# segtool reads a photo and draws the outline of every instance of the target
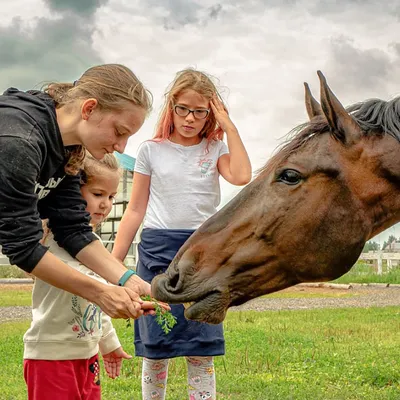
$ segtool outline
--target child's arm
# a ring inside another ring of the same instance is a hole
[[[231,120],[222,102],[215,96],[210,103],[213,111],[218,123],[227,136],[229,154],[225,154],[220,157],[218,161],[218,171],[229,183],[236,185],[245,185],[251,180],[252,170],[250,161],[246,150],[236,127]]]
[[[129,248],[146,213],[149,197],[150,180],[151,180],[150,176],[135,171],[133,181],[132,190],[129,202],[119,225],[115,242],[112,253],[116,258],[122,261],[125,259]]]

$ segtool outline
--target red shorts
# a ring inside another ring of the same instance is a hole
[[[97,354],[90,359],[74,360],[63,360],[59,361],[53,360],[24,360],[24,376],[28,390],[28,400],[97,400],[101,399],[100,374],[100,366]]]

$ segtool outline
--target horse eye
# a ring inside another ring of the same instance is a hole
[[[302,178],[301,174],[297,171],[292,169],[286,169],[288,170],[284,170],[278,175],[277,180],[278,181],[282,182],[289,185],[294,185],[298,184],[301,180]]]

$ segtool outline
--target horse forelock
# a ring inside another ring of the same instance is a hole
[[[371,99],[348,106],[346,109],[349,113],[357,122],[366,136],[375,136],[390,135],[400,142],[400,96],[388,101],[377,99]],[[256,172],[257,176],[270,173],[281,163],[287,160],[290,155],[298,151],[311,141],[319,138],[321,134],[329,133],[331,130],[325,118],[318,116],[307,122],[297,126],[286,135],[285,140],[277,149],[276,152],[268,162]]]

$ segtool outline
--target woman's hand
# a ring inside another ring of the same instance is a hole
[[[127,281],[124,286],[139,294],[139,296],[143,296],[150,295],[151,297],[151,285],[147,282],[142,279],[137,275],[135,274],[130,277]]]
[[[97,298],[93,300],[106,314],[113,318],[125,318],[123,319],[131,318],[136,319],[143,315],[144,311],[142,307],[143,303],[138,293],[127,287],[122,287],[111,285],[103,285],[102,289],[99,293]]]
[[[136,275],[132,275],[125,284],[125,286],[131,289],[135,292],[140,294],[141,297],[147,297],[151,298],[151,285]],[[142,300],[141,307],[145,315],[155,315],[154,308],[155,310],[155,305],[153,301],[150,300],[146,301]],[[163,302],[159,302],[157,303],[164,309],[170,312],[170,308],[168,304]]]

